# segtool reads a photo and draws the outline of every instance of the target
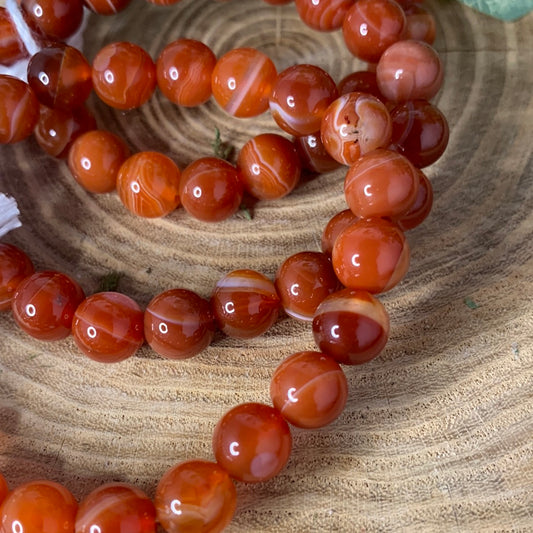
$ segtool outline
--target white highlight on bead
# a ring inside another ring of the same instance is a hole
[[[362,36],[366,36],[368,33],[368,27],[366,23],[364,23],[360,25],[359,31]]]
[[[90,528],[89,533],[101,533],[101,528],[97,525],[92,525]]]
[[[42,84],[46,86],[48,85],[50,81],[48,75],[44,72],[40,72],[38,76],[38,77]]]
[[[360,254],[354,254],[351,259],[351,262],[353,266],[357,267],[361,266],[359,262],[358,263],[359,255]]]
[[[229,77],[227,84],[229,89],[233,91],[234,90],[236,89],[236,82],[235,78],[231,77],[230,79]]]
[[[193,188],[193,196],[196,198],[201,198],[202,194],[202,190],[201,187],[197,186]]]
[[[135,182],[132,182],[130,187],[132,191],[136,194],[138,194],[140,191],[140,187],[139,183],[134,181]]]
[[[52,129],[51,130],[50,128],[49,133],[51,137],[56,137],[57,135],[57,134],[56,130]]]
[[[373,187],[369,184],[367,184],[363,189],[365,196],[370,197],[372,197],[372,192],[369,190]]]
[[[394,76],[395,80],[399,80],[403,74],[403,69],[397,69],[395,72]]]
[[[172,501],[170,505],[171,510],[174,514],[179,516],[182,515],[182,511],[183,512],[180,508],[182,504],[182,502],[178,499],[176,499]]]
[[[254,175],[259,175],[260,173],[260,168],[258,164],[252,164],[251,166],[251,170]]]
[[[97,331],[95,327],[91,326],[90,325],[87,329],[87,333],[88,337],[92,339],[96,338],[97,334]]]
[[[114,83],[115,79],[113,72],[109,70],[105,70],[104,73],[104,79],[105,79],[107,83],[112,84]]]
[[[158,327],[159,331],[163,334],[167,334],[168,332],[168,326],[166,323],[162,322],[161,322]]]
[[[290,387],[287,392],[287,396],[290,402],[295,403],[296,403],[299,401],[297,397],[294,396],[294,395],[297,391],[297,389],[293,387]]]
[[[312,135],[308,137],[307,142],[308,146],[309,146],[312,148],[316,148],[317,144],[317,138],[313,135]]]
[[[300,288],[298,283],[294,283],[290,288],[290,291],[293,296],[298,296],[300,292]]]
[[[171,79],[174,81],[175,81],[179,79],[179,72],[177,68],[175,67],[171,67],[169,70],[169,74]]]
[[[229,446],[229,450],[231,455],[235,457],[239,456],[240,454],[239,450],[238,452],[239,444],[238,442],[232,442]]]
[[[37,312],[34,305],[32,304],[28,304],[25,308],[26,314],[29,316],[35,316],[35,315]]]
[[[22,225],[19,219],[20,212],[17,206],[16,199],[7,197],[4,193],[0,193],[0,237],[6,234],[10,231]]]
[[[346,124],[342,124],[339,129],[339,132],[342,137],[347,137],[349,132],[348,131],[348,127]]]
[[[81,164],[84,169],[86,170],[90,170],[92,165],[90,160],[86,157],[83,157],[81,160]]]
[[[225,311],[229,314],[233,314],[235,311],[235,304],[232,302],[227,302],[224,307]]]
[[[286,100],[288,106],[292,108],[296,107],[295,106],[295,100],[294,96],[288,96]]]
[[[12,533],[24,533],[24,530],[22,524],[17,520],[12,523]]]
[[[336,339],[340,338],[340,334],[338,333],[339,327],[339,325],[335,325],[330,328],[331,335],[332,337]]]

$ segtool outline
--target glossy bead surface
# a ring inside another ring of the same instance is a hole
[[[233,271],[227,274],[218,281],[212,295],[211,305],[219,327],[227,336],[239,338],[250,338],[258,336],[266,332],[273,324],[278,317],[280,306],[280,300],[273,282],[262,274],[253,270],[244,269]]]
[[[318,31],[332,31],[341,28],[343,23],[344,18],[347,12],[354,4],[354,0],[295,0],[296,9],[301,20],[310,27]]]
[[[241,179],[246,190],[254,197],[261,200],[271,200],[281,198],[287,195],[296,187],[301,175],[301,163],[294,144],[289,140],[277,134],[268,133],[256,136],[249,140],[242,148],[238,157],[237,166],[241,173]]]
[[[71,36],[80,27],[83,16],[83,4],[82,0],[21,0],[20,5],[23,11],[28,25],[42,35],[55,41],[61,41]]]
[[[429,100],[436,95],[442,85],[443,77],[443,67],[438,53],[428,44],[420,41],[406,40],[394,44],[387,49],[380,59],[376,72],[379,89],[386,98],[393,102],[401,102],[409,100],[422,99]]]
[[[322,234],[321,241],[321,248],[324,253],[330,256],[332,252],[335,240],[342,230],[360,219],[350,209],[346,209],[334,215],[328,222]]]
[[[100,130],[93,130],[83,134],[74,141],[68,153],[68,165],[71,172],[76,181],[87,190],[94,193],[105,193],[115,190],[118,173],[121,166],[129,155],[129,150],[125,143],[117,136],[111,132]]]
[[[138,304],[126,295],[115,292],[101,292],[92,295],[85,299],[76,310],[72,324],[72,331],[74,339],[80,350],[91,359],[103,363],[112,363],[121,361],[130,357],[140,348],[144,341],[143,330],[143,313]]]
[[[53,481],[34,481],[18,486],[8,495],[0,510],[0,531],[7,533],[73,533],[75,517],[77,509],[77,502],[71,493],[63,486],[54,482]]]
[[[0,64],[6,65],[10,65],[23,58],[27,55],[25,48],[19,37],[16,29],[8,12],[4,7],[0,7]]]
[[[347,171],[344,184],[344,190],[346,202],[354,214],[362,218],[377,217],[397,217],[406,213],[414,204],[418,189],[418,178],[415,167],[401,154],[389,150],[379,149],[371,152],[358,159]]]
[[[42,149],[50,155],[57,158],[66,158],[73,143],[80,135],[96,128],[96,120],[90,111],[84,106],[77,108],[70,112],[41,106],[40,111],[40,116],[34,132],[35,138]]]
[[[337,98],[338,94],[336,84],[326,71],[314,65],[301,64],[289,67],[280,73],[274,85],[269,104],[272,116],[281,129],[294,136],[300,136],[313,134],[320,130],[322,117],[330,103]]]
[[[344,77],[338,84],[339,95],[342,95],[354,92],[366,93],[374,96],[385,103],[384,98],[378,88],[376,73],[372,71],[355,71]]]
[[[6,497],[9,491],[9,489],[6,481],[3,475],[0,472],[0,506]]]
[[[382,303],[366,291],[343,289],[325,299],[318,308],[313,323],[313,334],[317,345],[321,351],[332,357],[341,364],[353,365],[367,362],[379,355],[387,343],[390,327],[388,314]]]
[[[277,71],[273,63],[268,56],[258,50],[251,48],[237,48],[226,53],[218,60],[212,74],[212,89],[213,95],[218,104],[230,115],[243,118],[256,116],[264,112],[268,109],[270,95],[277,75]]]
[[[384,104],[378,99],[370,94],[354,92],[343,95],[334,101],[327,109],[321,123],[321,136],[324,147],[331,156],[340,163],[347,165],[351,165],[361,156],[375,149],[386,146],[390,143],[392,128],[391,118]]]
[[[431,183],[425,174],[417,168],[417,174],[419,181],[418,193],[415,202],[409,211],[396,220],[396,222],[403,231],[409,230],[421,224],[426,219],[430,212],[433,204],[433,189]]]
[[[185,359],[195,356],[209,346],[213,337],[215,330],[214,318],[208,301],[191,291],[184,289],[170,289],[154,297],[147,307],[144,316],[144,326],[147,343],[160,355],[170,359]]]
[[[215,463],[205,461],[193,460],[178,464],[167,471],[161,479],[157,487],[154,501],[157,511],[157,519],[167,533],[193,533],[197,532],[214,533],[220,532],[230,523],[236,509],[236,489],[227,472]]]
[[[6,243],[0,243],[0,311],[11,310],[11,301],[18,286],[23,279],[34,273],[34,267],[30,259],[24,252],[14,245]]]
[[[364,290],[373,293],[385,292],[395,286],[406,274],[409,264],[409,246],[401,229],[395,224],[383,219],[368,219],[358,221],[344,229],[336,239],[332,253],[332,261],[335,272],[339,280],[345,287]]]
[[[101,49],[94,59],[92,66],[92,75],[93,87],[97,95],[108,105],[115,108],[127,110],[141,106],[151,97],[156,85],[156,70],[155,65],[147,52],[140,47],[130,42],[116,42],[108,45]]]
[[[350,52],[361,60],[371,63],[377,62],[382,54],[388,47],[402,38],[406,22],[406,17],[401,7],[395,2],[391,0],[358,0],[346,14],[342,27],[344,40]]]
[[[84,0],[85,5],[91,10],[97,14],[106,16],[113,15],[126,8],[130,4],[131,0]]]
[[[181,1],[182,0],[146,0],[149,2],[156,5],[162,6],[166,6],[175,4]]]
[[[189,107],[200,105],[207,101],[212,94],[211,85],[212,73],[216,63],[216,57],[209,47],[197,40],[187,39],[179,39],[165,46],[159,57],[156,64],[157,82],[160,89],[169,100],[178,105]]]
[[[324,147],[321,139],[320,132],[316,133],[292,138],[301,161],[303,168],[315,173],[325,173],[337,169],[341,164],[331,157]]]
[[[431,12],[425,7],[423,5],[411,4],[410,6],[403,8],[406,16],[406,26],[404,38],[410,40],[416,40],[423,41],[431,45],[434,42],[436,34],[436,24],[435,19]]]
[[[214,157],[205,157],[196,160],[184,169],[179,182],[179,194],[181,203],[186,211],[195,218],[208,222],[217,222],[227,219],[236,212],[241,204],[243,193],[243,186],[239,176],[239,171],[232,165],[225,160]]]
[[[273,375],[270,386],[270,392],[273,404],[287,421],[295,426],[303,428],[317,428],[322,427],[330,423],[340,415],[346,403],[348,392],[347,380],[338,363],[332,358],[319,352],[307,351],[293,354],[284,360],[276,369]]]
[[[140,216],[151,218],[164,216],[171,212],[180,204],[179,195],[179,187],[180,171],[174,162],[166,156],[157,152],[140,152],[128,158],[119,169],[117,180],[117,190],[122,203],[133,213]]]
[[[423,168],[430,165],[439,159],[446,149],[449,138],[449,128],[446,118],[438,108],[425,100],[415,100],[406,102],[397,106],[391,111],[392,127],[391,149],[395,150],[407,157],[416,167]]]
[[[304,251],[295,254],[286,259],[279,268],[276,276],[275,285],[281,300],[281,304],[288,315],[296,319],[304,321],[311,321],[318,305],[324,298],[338,289],[338,281],[333,270],[329,257],[322,252]]]
[[[155,533],[156,529],[155,519],[156,515],[155,506],[145,493],[134,486],[124,483],[107,483],[94,490],[83,499],[80,503],[75,522],[75,533],[115,533],[119,532],[136,533]]]
[[[231,477],[244,482],[258,482],[270,479],[279,473],[285,466],[289,458],[292,446],[292,438],[288,424],[277,410],[272,407],[258,403],[245,403],[236,406],[225,414],[218,423],[213,434],[213,446],[214,454],[219,465],[229,473]]]
[[[18,142],[28,137],[32,132],[39,118],[39,103],[32,90],[29,85],[14,77],[0,74],[0,93],[2,97],[0,100],[0,144],[5,144]]]
[[[20,328],[33,337],[42,340],[58,340],[67,337],[70,333],[75,310],[84,298],[83,291],[76,281],[64,274],[54,271],[35,272],[26,278],[18,285],[12,301],[13,317]]]

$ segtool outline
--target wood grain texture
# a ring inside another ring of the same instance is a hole
[[[252,486],[238,485],[238,510],[229,532],[419,531],[528,531],[533,527],[532,281],[533,77],[533,16],[509,24],[484,16],[452,0],[428,1],[438,20],[437,46],[446,67],[445,86],[435,101],[450,121],[451,137],[447,153],[427,171],[435,189],[435,209],[424,225],[408,233],[413,253],[408,278],[382,298],[391,315],[391,339],[382,356],[362,367],[346,369],[350,390],[348,405],[338,421],[319,431],[294,430],[294,451],[286,469],[273,481]],[[211,433],[220,415],[240,401],[268,401],[269,377],[282,358],[296,351],[314,348],[310,327],[283,317],[266,336],[248,342],[220,337],[202,355],[185,362],[163,361],[147,348],[126,362],[106,367],[80,356],[71,339],[49,344],[35,341],[19,331],[9,313],[0,316],[0,468],[12,486],[41,476],[65,483],[80,498],[105,480],[133,481],[152,495],[160,475],[175,462],[192,458],[212,458]],[[193,220],[181,210],[159,221],[136,218],[124,209],[115,195],[94,196],[79,189],[64,164],[44,155],[33,140],[0,148],[0,190],[17,197],[25,224],[6,238],[26,250],[39,268],[54,268],[72,274],[90,294],[103,274],[115,269],[124,273],[120,289],[144,306],[158,291],[183,286],[208,297],[218,277],[235,268],[254,268],[272,277],[283,260],[294,252],[319,249],[321,229],[334,213],[344,208],[342,170],[304,182],[286,199],[256,204],[252,221],[236,218],[213,226]],[[337,81],[361,65],[346,52],[340,33],[318,34],[299,22],[293,5],[273,7],[257,0],[218,3],[207,0],[185,0],[167,9],[134,0],[130,8],[113,18],[92,18],[86,31],[86,54],[90,60],[105,43],[127,39],[144,46],[154,59],[167,42],[182,36],[204,40],[218,56],[236,46],[255,46],[271,56],[279,70],[299,61],[324,66]],[[198,109],[178,109],[158,94],[140,110],[122,113],[91,100],[100,125],[124,137],[133,150],[156,149],[172,157],[180,167],[209,152],[216,125],[224,138],[239,147],[253,134],[277,130],[269,115],[243,120],[228,118],[212,101]]]

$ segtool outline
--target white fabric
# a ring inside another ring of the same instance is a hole
[[[4,236],[8,232],[22,225],[19,219],[20,212],[15,199],[7,197],[4,193],[0,193],[0,237]]]

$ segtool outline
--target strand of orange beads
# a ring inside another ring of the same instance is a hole
[[[338,363],[359,364],[378,356],[388,339],[389,314],[373,294],[387,290],[400,281],[407,268],[409,252],[401,230],[417,226],[430,211],[432,194],[430,182],[408,159],[387,149],[354,157],[344,185],[349,208],[332,218],[322,235],[322,252],[303,252],[291,257],[280,267],[275,284],[255,271],[234,271],[218,282],[210,304],[185,289],[172,289],[154,298],[144,314],[133,300],[117,293],[98,293],[86,299],[78,284],[66,275],[49,271],[33,273],[33,266],[26,255],[11,244],[1,244],[0,299],[12,309],[16,322],[38,338],[60,338],[69,334],[69,324],[82,351],[98,360],[116,361],[132,354],[143,341],[143,334],[155,350],[165,357],[186,358],[211,341],[214,322],[227,334],[245,338],[265,332],[279,313],[280,300],[289,316],[311,321],[319,352],[304,352],[291,355],[275,370],[270,387],[273,406],[253,403],[237,405],[218,422],[213,435],[214,462],[200,460],[181,463],[170,469],[159,482],[153,503],[143,492],[128,484],[106,484],[87,496],[79,506],[69,491],[57,483],[46,481],[30,482],[11,491],[0,508],[0,525],[6,530],[42,531],[44,518],[52,531],[116,531],[126,522],[139,531],[155,531],[157,521],[168,531],[177,531],[186,524],[196,531],[220,531],[229,523],[235,509],[236,491],[231,478],[245,482],[263,481],[274,477],[286,464],[293,444],[288,423],[305,428],[321,427],[335,419],[342,411],[347,395],[346,379]],[[425,166],[446,143],[441,139],[434,151],[416,141],[434,113],[418,114],[415,130],[398,119],[398,136],[391,147],[408,155],[430,152],[429,158],[419,157],[418,166]],[[409,64],[394,54],[382,71],[401,67],[409,77],[414,69],[424,71],[423,82],[432,89],[409,95],[428,96],[441,81],[424,62],[425,47],[417,62]],[[176,314],[187,319],[202,305],[208,320],[203,323],[197,312],[193,319],[203,333],[191,342],[175,325]],[[396,86],[385,77],[375,80],[381,95],[387,89],[396,103],[402,105],[406,83],[396,76]],[[112,312],[106,316],[101,310],[115,307],[121,316],[128,316],[127,334],[114,335]],[[362,127],[340,122],[335,128],[344,132],[348,126],[354,145],[368,142]],[[267,311],[251,317],[249,301],[266,302]],[[65,307],[54,317],[49,300],[60,294]],[[32,94],[23,86],[18,86],[24,97],[21,101],[31,110]],[[323,165],[324,151],[310,151],[312,164]],[[367,117],[378,104],[364,96],[366,111],[357,120]],[[0,478],[0,501],[7,494],[7,484]],[[391,203],[386,191],[402,191]],[[326,256],[333,255],[333,269],[337,276],[329,277],[332,268]],[[21,139],[25,129],[19,125],[14,130]],[[319,291],[315,286],[316,280],[326,279]],[[407,114],[418,106],[407,103]],[[316,400],[328,397],[327,405]],[[366,126],[373,132],[371,119]],[[390,119],[391,139],[394,124]],[[76,338],[77,323],[81,334]],[[339,278],[346,287],[340,289]]]

